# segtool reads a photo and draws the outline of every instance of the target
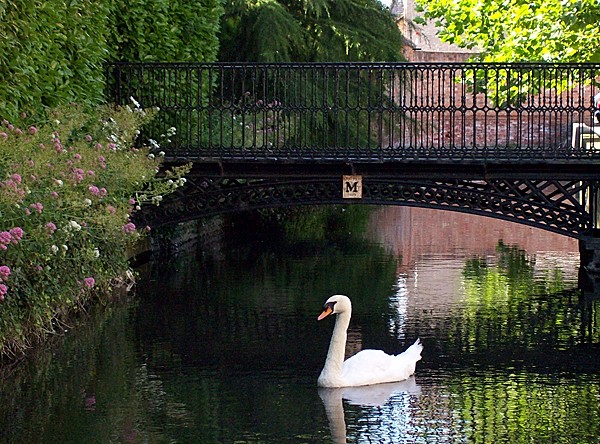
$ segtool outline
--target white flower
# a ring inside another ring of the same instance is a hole
[[[81,230],[81,226],[75,221],[70,221],[68,225],[69,225],[69,228],[75,230],[75,231],[79,231]]]
[[[165,152],[164,151],[160,151],[159,154],[159,156],[164,157],[165,156]]]
[[[154,154],[150,153],[149,155],[148,153],[148,157],[149,159],[153,159],[155,158]]]
[[[63,243],[62,248],[65,252],[66,251],[68,250],[68,246],[64,244]]]
[[[84,199],[84,205],[86,206],[90,206],[92,205],[92,201],[88,198]]]
[[[54,245],[52,245],[51,248],[52,253],[56,254],[59,250],[58,246]]]
[[[59,179],[55,179],[55,182],[57,185],[62,187],[63,185],[63,181]]]
[[[93,256],[96,258],[98,258],[100,254],[100,253],[98,248],[94,248],[93,252]]]

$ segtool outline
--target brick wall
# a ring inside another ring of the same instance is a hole
[[[573,73],[563,69],[556,73],[536,74],[533,78],[526,72],[517,77],[513,86],[523,93],[523,99],[518,103],[505,104],[501,91],[490,91],[486,94],[473,92],[469,73],[461,69],[459,65],[435,65],[435,62],[462,64],[472,55],[462,52],[442,52],[417,50],[407,45],[404,51],[406,58],[415,64],[415,68],[406,74],[399,74],[392,93],[394,102],[403,110],[404,116],[390,134],[389,141],[392,146],[406,146],[445,150],[455,147],[474,146],[488,149],[516,146],[528,148],[570,146],[573,124],[579,122],[591,124],[591,108],[593,95],[599,92],[598,87],[589,85],[584,87],[577,84]],[[525,94],[528,88],[545,84],[553,76],[572,82],[572,86],[561,93],[547,86],[542,86],[542,92],[536,95]],[[489,76],[509,76],[508,70],[488,71]],[[419,63],[428,63],[420,69]],[[425,67],[434,66],[435,71]],[[514,69],[509,75],[515,76]]]

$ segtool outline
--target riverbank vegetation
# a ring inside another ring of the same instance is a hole
[[[162,197],[184,183],[183,175],[190,169],[185,166],[158,175],[161,159],[149,153],[148,148],[135,148],[135,142],[140,126],[153,115],[135,104],[117,110],[107,107],[85,112],[73,105],[53,112],[47,122],[41,125],[18,126],[5,119],[0,130],[0,259],[0,355],[5,356],[17,355],[46,334],[61,329],[68,316],[85,309],[94,297],[104,301],[116,278],[126,275],[128,268],[126,249],[138,241],[148,230],[144,227],[135,227],[130,215],[143,204],[158,204]]]
[[[187,61],[208,62],[215,61],[219,45],[217,35],[223,8],[220,0],[169,2],[157,0],[137,0],[122,2],[107,0],[81,0],[73,3],[61,0],[18,0],[0,3],[0,74],[3,86],[0,90],[0,119],[16,120],[22,111],[42,119],[46,110],[73,102],[83,105],[94,105],[104,102],[105,75],[104,64],[109,61]]]

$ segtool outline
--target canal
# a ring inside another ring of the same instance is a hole
[[[228,242],[144,265],[134,294],[105,309],[90,312],[90,321],[55,340],[15,368],[4,368],[0,382],[0,441],[10,443],[600,443],[600,302],[578,289],[579,248],[575,240],[520,225],[456,213],[388,206],[370,213],[365,227],[337,226],[334,234],[291,240],[275,236],[270,230],[250,232],[242,217],[226,229]],[[316,320],[324,301],[335,292],[349,295],[354,303],[347,353],[373,347],[397,354],[420,337],[425,348],[414,377],[400,383],[344,390],[319,389],[315,382],[325,359],[334,319]]]

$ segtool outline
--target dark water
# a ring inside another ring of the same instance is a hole
[[[437,227],[429,212],[424,216],[432,231],[425,236],[415,218],[404,213],[404,225],[391,213],[373,215],[369,239],[357,235],[290,244],[270,241],[270,233],[257,233],[240,248],[222,250],[210,257],[197,251],[168,262],[153,263],[143,271],[136,298],[92,316],[92,320],[39,353],[0,381],[0,424],[3,442],[26,443],[506,443],[600,443],[600,303],[577,290],[578,246],[540,232],[520,232],[508,224],[511,240],[502,239],[489,220],[470,217],[447,219]],[[348,293],[354,304],[349,353],[365,347],[399,353],[419,336],[426,347],[414,378],[401,383],[353,390],[318,390],[316,380],[326,353],[334,320],[315,321],[323,301],[333,293]],[[448,241],[448,232],[459,232],[463,224],[481,235]]]

